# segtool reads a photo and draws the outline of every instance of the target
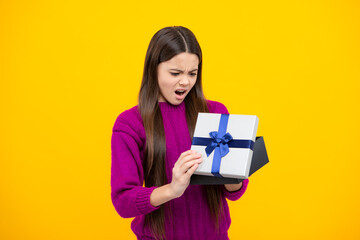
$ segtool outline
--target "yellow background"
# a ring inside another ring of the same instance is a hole
[[[142,1],[1,1],[0,2],[0,132],[0,239],[136,239],[130,228],[131,219],[123,219],[116,213],[110,199],[111,131],[116,118],[120,113],[136,104],[147,46],[156,31],[166,26],[181,25],[190,28],[197,37],[203,52],[203,80],[206,97],[224,103],[232,114],[254,114],[260,118],[257,136],[264,136],[270,160],[269,164],[251,177],[248,189],[242,198],[234,202],[229,201],[232,223],[229,232],[230,239],[360,239],[360,186],[359,122],[360,58],[359,3],[355,1],[222,1],[218,2],[198,1]]]

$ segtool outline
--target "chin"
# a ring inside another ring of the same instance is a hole
[[[173,99],[169,101],[170,100],[166,100],[167,102],[173,105],[178,105],[182,103],[185,99],[185,97],[183,100]]]
[[[177,100],[173,101],[168,103],[171,103],[173,105],[179,105],[185,100]]]

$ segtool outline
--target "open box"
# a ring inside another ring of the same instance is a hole
[[[261,168],[266,164],[269,162],[269,161],[265,145],[263,136],[258,136],[260,137],[256,137],[256,138],[253,149],[253,154],[250,167],[249,176],[249,177],[255,172]],[[241,182],[245,179],[237,178],[219,177],[213,176],[209,176],[199,175],[193,174],[190,181],[190,184],[206,185],[219,184],[236,184]]]

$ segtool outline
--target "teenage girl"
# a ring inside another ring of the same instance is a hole
[[[228,232],[231,222],[228,205],[226,199],[234,201],[240,198],[244,193],[248,184],[248,178],[239,184],[207,185],[189,185],[191,176],[203,160],[200,154],[190,149],[198,112],[204,112],[229,114],[226,108],[222,103],[205,99],[202,88],[202,53],[198,41],[192,32],[187,28],[178,26],[164,28],[155,33],[151,40],[147,50],[141,87],[139,92],[138,105],[121,113],[117,118],[113,127],[111,143],[112,158],[111,175],[111,196],[113,205],[120,216],[124,218],[134,218],[130,226],[138,239],[217,240],[229,239]]]

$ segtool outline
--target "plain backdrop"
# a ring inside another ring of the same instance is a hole
[[[123,219],[116,212],[110,199],[111,138],[113,123],[121,112],[136,105],[147,47],[154,33],[163,27],[178,25],[187,27],[195,33],[203,52],[203,86],[207,98],[224,103],[231,114],[246,114],[259,116],[258,136],[264,136],[270,163],[251,177],[246,193],[237,201],[229,201],[232,222],[229,232],[230,239],[360,239],[359,147],[360,34],[359,3],[355,1],[278,1],[82,1],[0,1],[0,239],[18,239],[136,239],[130,228],[131,219]]]

